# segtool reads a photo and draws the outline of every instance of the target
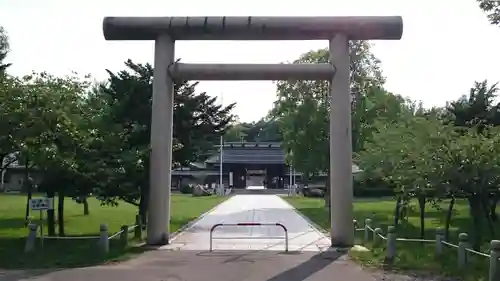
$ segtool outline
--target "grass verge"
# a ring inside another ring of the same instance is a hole
[[[129,247],[121,248],[117,239],[110,240],[110,253],[105,256],[99,254],[96,247],[96,240],[91,239],[79,240],[45,240],[43,250],[38,244],[36,251],[28,254],[24,253],[25,238],[28,232],[24,220],[26,196],[22,195],[0,195],[0,268],[8,269],[31,268],[62,268],[87,266],[126,259],[133,255],[144,251],[144,249],[135,247],[140,241],[131,241]],[[90,215],[83,215],[83,206],[74,202],[70,199],[65,199],[65,230],[67,236],[90,236],[99,235],[99,224],[107,223],[110,233],[117,233],[122,225],[130,225],[134,223],[137,207],[121,202],[117,207],[101,206],[99,201],[93,198],[89,198]],[[189,195],[172,194],[170,233],[174,232],[189,222],[195,219],[227,198],[214,196],[206,197],[193,197]],[[33,213],[34,218],[38,218],[38,213]]]
[[[467,281],[476,281],[487,280],[489,259],[472,255],[466,268],[458,268],[457,251],[446,247],[443,256],[439,257],[435,256],[434,244],[428,244],[417,242],[401,242],[397,241],[397,255],[395,261],[390,269],[397,271],[410,271],[414,273],[432,273],[441,275],[459,277]],[[367,218],[373,219],[373,227],[380,227],[386,232],[388,226],[393,224],[393,217],[395,205],[395,201],[374,199],[369,201],[365,200],[355,201],[354,206],[354,217],[361,223]],[[299,197],[287,197],[286,200],[304,215],[324,229],[330,229],[328,209],[324,207],[323,199]],[[363,232],[356,232],[356,243],[365,245],[371,252],[351,252],[352,258],[364,266],[370,267],[387,268],[384,263],[385,251],[385,244],[374,245],[372,242],[364,243],[363,238]],[[467,202],[460,201],[456,204],[450,231],[450,242],[455,243],[460,232],[472,233],[472,226],[469,218]],[[412,202],[413,207],[408,214],[408,220],[399,226],[397,232],[398,237],[409,238],[419,238],[420,228],[419,214],[416,210],[416,202]],[[435,239],[435,228],[444,225],[446,205],[442,205],[443,211],[438,211],[430,206],[426,209],[425,234],[425,239]],[[485,246],[488,241],[493,237],[485,237]]]

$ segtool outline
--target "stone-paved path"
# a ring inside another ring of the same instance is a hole
[[[208,250],[209,244],[209,231],[214,224],[221,223],[233,224],[238,223],[282,223],[288,230],[290,251],[309,251],[318,252],[329,247],[330,241],[324,234],[309,224],[303,217],[298,214],[294,208],[277,195],[236,195],[221,204],[211,212],[202,218],[190,228],[175,238],[167,248],[175,247],[185,250]],[[213,250],[260,250],[281,251],[285,250],[284,231],[280,227],[274,226],[223,226],[216,229],[213,233]]]

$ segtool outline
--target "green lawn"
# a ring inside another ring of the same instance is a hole
[[[445,275],[461,276],[466,280],[486,280],[489,260],[485,258],[473,256],[470,260],[470,264],[464,269],[458,269],[456,250],[446,249],[443,257],[435,258],[434,251],[434,244],[429,244],[410,242],[401,242],[397,241],[397,256],[392,269],[441,273]],[[386,232],[388,225],[392,225],[395,205],[395,201],[374,199],[369,201],[362,200],[354,202],[354,214],[361,226],[366,218],[372,218],[374,227],[381,227]],[[299,197],[289,197],[285,199],[294,206],[302,213],[324,229],[330,229],[328,211],[324,206],[323,199]],[[455,205],[451,228],[450,239],[455,244],[459,232],[471,233],[471,228],[467,203],[459,200]],[[385,244],[375,245],[370,243],[365,246],[373,250],[365,253],[359,252],[351,253],[352,257],[365,266],[382,267],[385,253]],[[435,239],[435,228],[444,225],[445,212],[447,205],[443,204],[443,211],[438,211],[429,206],[426,210],[426,239]],[[415,208],[410,212],[408,222],[400,225],[397,236],[407,238],[418,238],[420,231],[420,223],[416,202],[412,203]],[[364,232],[357,232],[356,243],[363,244],[362,237]],[[492,237],[485,237],[485,242],[489,241]],[[500,233],[498,228],[496,233]],[[487,231],[483,231],[486,236]]]
[[[120,249],[117,239],[110,240],[110,254],[105,257],[96,253],[96,240],[45,240],[43,251],[38,247],[35,253],[23,254],[25,239],[28,231],[24,224],[26,196],[20,195],[2,195],[0,197],[0,268],[36,268],[59,267],[70,267],[91,265],[111,261],[121,260],[145,249],[135,247]],[[133,225],[138,208],[123,202],[116,207],[101,206],[99,201],[93,198],[89,198],[90,213],[87,217],[83,215],[83,205],[78,204],[67,198],[65,202],[65,230],[67,236],[98,235],[100,224],[107,223],[110,233],[114,233],[120,230],[121,225]],[[194,197],[187,195],[173,194],[172,198],[170,232],[173,232],[223,201],[226,198],[213,196],[207,197]],[[34,218],[38,218],[38,212],[32,214]]]

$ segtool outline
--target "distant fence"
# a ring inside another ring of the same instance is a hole
[[[358,228],[358,224],[356,220],[354,221],[355,231],[363,231],[364,235],[363,239],[365,243],[371,241],[376,244],[381,243],[383,240],[386,244],[386,254],[385,258],[387,262],[392,263],[396,255],[397,248],[396,241],[405,242],[435,243],[435,255],[438,257],[442,255],[445,246],[457,250],[458,267],[462,268],[467,265],[469,256],[471,254],[487,258],[489,261],[489,277],[488,281],[496,281],[500,280],[500,240],[492,240],[490,243],[490,253],[485,253],[476,251],[470,248],[468,234],[464,233],[460,233],[458,237],[458,245],[453,244],[445,241],[445,232],[443,228],[437,228],[435,239],[424,239],[402,238],[397,237],[395,226],[388,226],[386,236],[384,236],[382,228],[372,228],[372,219],[365,219],[364,225],[362,228]]]
[[[110,245],[109,241],[112,239],[118,238],[120,247],[124,248],[128,245],[129,239],[129,233],[133,232],[135,240],[142,238],[142,232],[143,226],[139,215],[136,215],[136,221],[134,225],[130,226],[126,225],[122,225],[119,231],[109,236],[108,226],[105,224],[101,224],[99,228],[100,236],[68,236],[64,237],[54,236],[42,236],[38,237],[37,234],[38,225],[31,223],[28,225],[29,231],[26,241],[25,248],[25,252],[30,252],[35,251],[36,238],[39,238],[43,248],[43,240],[95,240],[101,253],[105,254],[109,253]]]

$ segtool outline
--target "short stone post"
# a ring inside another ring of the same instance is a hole
[[[122,225],[119,237],[120,242],[120,246],[124,248],[127,246],[128,242],[128,226],[126,225]]]
[[[468,234],[464,233],[460,233],[459,236],[458,241],[459,239],[458,246],[458,264],[460,268],[466,265],[467,261],[467,253],[466,249],[468,246]]]
[[[439,227],[437,228],[436,228],[435,247],[435,252],[436,256],[438,256],[442,255],[443,251],[443,246],[442,242],[444,241],[445,236],[445,232],[444,228],[440,227]]]
[[[356,237],[357,227],[358,229],[358,223],[356,219],[353,219],[353,227],[354,237]]]
[[[396,234],[395,227],[393,226],[388,226],[387,235],[387,241],[386,258],[386,262],[393,262],[396,254]]]
[[[370,228],[372,220],[370,219],[365,219],[364,234],[364,242],[367,243],[369,241],[370,237]]]
[[[498,240],[492,240],[490,244],[490,256],[489,273],[489,277],[488,281],[495,281],[500,280],[500,264],[499,260],[500,256],[500,241]]]
[[[373,237],[373,243],[376,245],[380,243],[381,239],[379,235],[382,235],[383,232],[381,228],[377,228],[374,230]]]
[[[28,235],[27,237],[24,251],[26,252],[30,252],[34,250],[35,248],[37,233],[37,225],[35,224],[32,223],[28,224],[28,226],[29,230]]]
[[[139,239],[143,238],[142,237],[142,226],[141,217],[138,213],[135,218],[135,223],[136,227],[134,229],[134,238]]]
[[[100,235],[98,243],[99,245],[100,251],[104,254],[108,254],[109,252],[109,243],[108,228],[106,224],[101,224],[100,227]]]

